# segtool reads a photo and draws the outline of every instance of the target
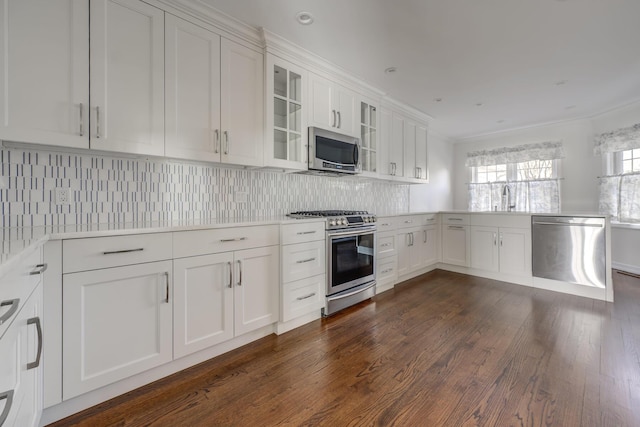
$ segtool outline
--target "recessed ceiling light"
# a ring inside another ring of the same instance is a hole
[[[384,70],[384,72],[387,74],[391,74],[397,72],[397,68],[395,67],[389,67]]]
[[[481,107],[483,104],[484,103],[480,102],[475,104],[477,107]]]
[[[571,105],[564,108],[567,110],[568,110],[572,109],[576,107],[576,105]]]
[[[503,119],[499,120],[498,119],[497,123],[503,123],[506,121]]]
[[[300,24],[305,25],[309,25],[313,23],[314,19],[311,13],[302,11],[296,14],[296,19]]]
[[[443,98],[436,98],[435,97],[434,102],[437,102],[438,103],[443,101]]]
[[[564,85],[569,82],[567,81],[569,80],[560,80],[555,83],[555,85],[559,86]]]

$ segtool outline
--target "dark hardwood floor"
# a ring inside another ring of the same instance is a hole
[[[640,426],[640,280],[614,272],[615,304],[436,270],[329,318],[319,320],[282,335],[268,337],[60,421],[54,426],[238,426],[307,425],[348,426],[363,425],[434,426]]]

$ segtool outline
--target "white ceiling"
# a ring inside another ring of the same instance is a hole
[[[499,131],[593,115],[640,99],[640,0],[200,0],[254,27],[263,27],[338,65],[392,96],[432,116],[432,127],[444,134],[459,139]],[[315,19],[313,25],[303,26],[296,22],[295,14],[301,11],[311,12]],[[395,74],[384,74],[385,68],[398,67]]]

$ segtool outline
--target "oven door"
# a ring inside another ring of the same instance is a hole
[[[368,227],[363,229],[352,230],[331,231],[327,232],[328,270],[327,293],[328,296],[354,287],[375,280],[375,228]]]

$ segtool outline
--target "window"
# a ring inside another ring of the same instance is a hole
[[[613,221],[628,223],[640,223],[640,123],[629,127],[619,129],[598,135],[595,139],[594,154],[602,155],[604,175],[599,180],[599,209],[601,213],[610,215]]]
[[[532,144],[468,153],[467,164],[470,174],[468,207],[470,211],[511,210],[533,212],[558,212],[560,208],[559,181],[560,158],[562,157],[562,145],[558,142]]]

